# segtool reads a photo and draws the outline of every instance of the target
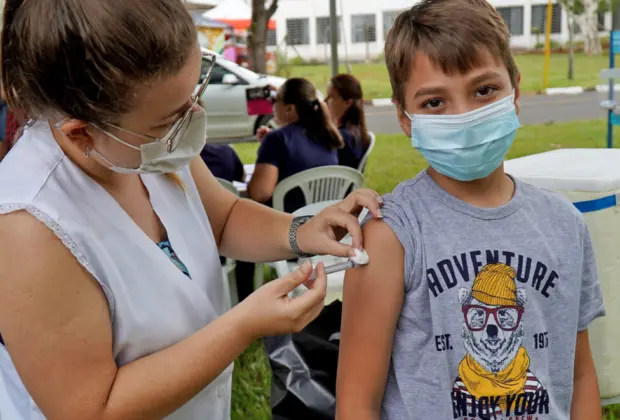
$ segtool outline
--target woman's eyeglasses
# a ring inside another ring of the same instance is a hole
[[[130,130],[111,124],[106,124],[110,126],[132,135],[138,136],[151,142],[162,142],[166,144],[169,153],[175,148],[184,132],[188,127],[191,115],[198,102],[203,95],[208,85],[216,60],[216,55],[212,53],[202,52],[202,58],[210,63],[206,73],[195,94],[191,98],[191,106],[181,115],[164,136],[160,137],[154,137],[134,132]]]

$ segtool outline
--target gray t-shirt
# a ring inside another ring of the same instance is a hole
[[[448,194],[424,172],[414,179],[404,182],[385,198],[384,214],[386,222],[397,236],[405,251],[405,298],[395,335],[381,418],[391,420],[503,419],[570,420],[575,351],[577,332],[586,329],[594,319],[605,314],[590,237],[582,216],[570,202],[561,196],[515,180],[516,189],[513,199],[504,206],[488,209],[474,207]]]

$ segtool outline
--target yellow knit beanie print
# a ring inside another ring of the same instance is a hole
[[[517,302],[516,295],[515,270],[509,266],[504,264],[489,264],[482,268],[474,281],[471,294],[473,298],[487,305],[494,306],[516,306]]]

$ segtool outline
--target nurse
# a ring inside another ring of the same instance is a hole
[[[362,247],[361,233],[355,216],[364,206],[380,217],[378,194],[364,189],[309,220],[296,219],[247,200],[240,200],[222,188],[198,156],[205,142],[206,113],[192,96],[201,72],[201,56],[192,20],[181,0],[6,0],[2,38],[2,84],[9,106],[35,118],[0,167],[0,233],[4,245],[0,264],[0,419],[164,419],[229,419],[232,362],[254,339],[301,330],[321,311],[326,285],[325,273],[319,265],[317,279],[305,295],[289,300],[287,293],[309,278],[309,266],[264,286],[235,308],[226,311],[218,254],[246,261],[282,260],[304,253],[346,255],[353,249],[336,241],[349,230],[355,247]],[[197,96],[206,88],[207,77]]]

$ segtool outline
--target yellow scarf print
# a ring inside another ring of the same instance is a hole
[[[485,371],[468,353],[459,365],[459,374],[468,391],[477,399],[484,396],[489,397],[497,396],[501,397],[499,402],[500,408],[505,409],[507,396],[522,393],[527,379],[527,372],[529,367],[530,361],[528,354],[524,347],[521,347],[516,356],[507,368],[501,371],[496,374]]]

